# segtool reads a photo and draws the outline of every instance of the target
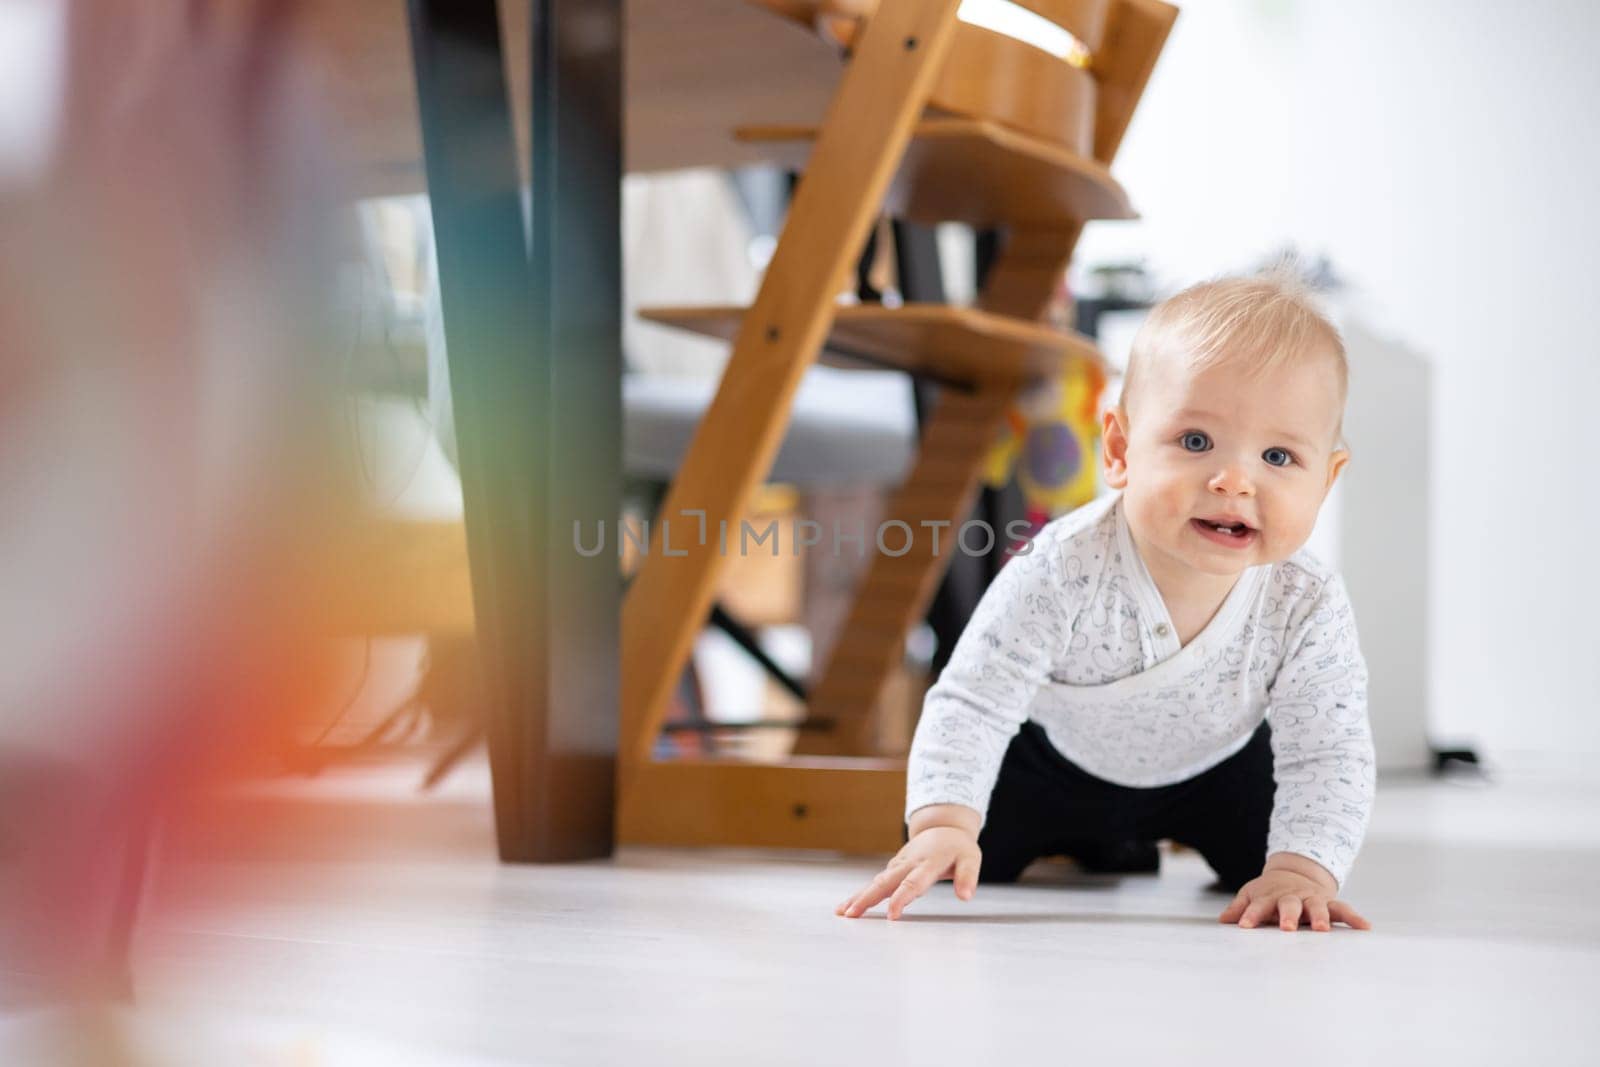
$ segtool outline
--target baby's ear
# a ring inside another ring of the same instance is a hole
[[[1127,457],[1128,439],[1126,415],[1119,405],[1105,411],[1102,428],[1102,457],[1105,482],[1111,489],[1123,489],[1127,483]]]
[[[1349,451],[1341,443],[1330,456],[1328,473],[1324,493],[1331,491],[1338,478],[1351,459]]]

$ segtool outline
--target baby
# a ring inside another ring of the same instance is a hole
[[[1337,895],[1360,846],[1373,800],[1374,758],[1366,711],[1366,673],[1350,604],[1339,575],[1302,550],[1324,499],[1350,458],[1340,443],[1347,370],[1339,333],[1294,286],[1269,279],[1230,279],[1193,286],[1155,308],[1135,339],[1120,402],[1103,418],[1103,476],[1114,493],[1051,522],[1004,566],[978,606],[923,707],[908,766],[907,844],[875,879],[835,910],[855,918],[887,897],[891,920],[939,879],[953,878],[957,898],[970,899],[978,882],[1012,882],[1037,857],[1060,854],[1090,858],[1113,842],[1171,840],[1195,848],[1234,897],[1219,919],[1248,928],[1274,919],[1284,930],[1370,925]]]

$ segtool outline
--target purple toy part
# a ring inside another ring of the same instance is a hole
[[[1024,460],[1029,479],[1042,488],[1053,488],[1065,485],[1076,476],[1082,466],[1082,449],[1075,433],[1064,423],[1046,423],[1030,428],[1024,446]]]

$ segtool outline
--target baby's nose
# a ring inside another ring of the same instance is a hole
[[[1253,486],[1245,472],[1238,466],[1230,465],[1215,472],[1208,485],[1212,491],[1221,495],[1232,496],[1253,496]]]

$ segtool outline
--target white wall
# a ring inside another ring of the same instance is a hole
[[[63,0],[8,0],[0,6],[0,191],[37,179],[48,160],[54,144],[62,98],[66,36],[66,10]]]
[[[1470,0],[1189,0],[1115,167],[1145,217],[1136,224],[1095,224],[1084,237],[1079,264],[1141,254],[1169,285],[1247,267],[1285,241],[1328,255],[1357,289],[1352,302],[1369,321],[1435,361],[1430,683],[1434,734],[1479,742],[1494,757],[1526,752],[1600,752],[1600,704],[1589,678],[1600,582],[1587,550],[1600,518],[1596,452],[1588,424],[1600,394],[1600,254],[1600,125],[1591,116],[1600,99],[1600,3],[1539,0],[1516,6]],[[1406,463],[1403,456],[1361,457],[1359,462]]]

